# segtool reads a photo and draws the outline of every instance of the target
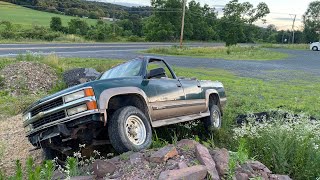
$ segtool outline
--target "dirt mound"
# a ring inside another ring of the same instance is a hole
[[[11,117],[7,119],[0,119],[0,168],[5,174],[9,175],[13,175],[15,170],[16,164],[16,160],[20,160],[24,166],[25,162],[29,156],[33,157],[37,163],[41,163],[43,159],[41,150],[38,150],[30,152],[28,151],[34,148],[29,142],[25,135],[26,135],[23,128],[21,117],[21,115],[16,115],[18,116]]]
[[[47,91],[51,89],[58,79],[57,75],[53,69],[47,65],[39,63],[30,62],[26,62],[22,61],[24,62],[19,62],[14,64],[10,64],[0,71],[0,74],[3,88],[10,90],[12,95],[18,95],[26,92],[32,94],[37,94],[42,91]]]

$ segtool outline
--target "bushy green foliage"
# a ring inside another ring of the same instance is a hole
[[[235,171],[238,165],[242,165],[243,164],[250,159],[249,158],[248,150],[246,149],[247,143],[245,139],[240,139],[239,142],[239,144],[236,152],[230,152],[229,164],[228,165],[229,167],[227,179],[230,180],[232,180],[235,174]]]
[[[209,47],[193,48],[183,47],[185,48],[171,47],[172,48],[160,47],[153,48],[143,51],[147,53],[158,54],[168,55],[187,56],[195,57],[214,58],[219,58],[231,60],[274,60],[288,58],[288,54],[272,51],[253,46],[249,47],[233,46],[227,47]]]
[[[265,116],[264,122],[260,123],[256,122],[255,117],[248,118],[248,123],[243,124],[242,127],[234,129],[234,137],[238,139],[242,138],[246,139],[248,143],[246,147],[248,148],[251,157],[254,157],[262,162],[270,168],[274,173],[283,174],[288,174],[295,179],[314,179],[320,176],[320,153],[319,149],[320,143],[320,122],[315,120],[311,121],[308,116],[304,114],[294,115],[295,113],[279,110],[274,113],[269,113],[273,115],[268,120]]]
[[[52,17],[50,23],[50,29],[54,31],[62,31],[63,29],[62,22],[60,17]]]

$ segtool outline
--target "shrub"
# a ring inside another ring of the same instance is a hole
[[[303,114],[295,115],[290,112],[286,112],[282,110],[277,110],[269,119],[265,118],[262,123],[256,122],[255,117],[251,116],[248,120],[249,121],[240,127],[234,129],[235,137],[236,139],[243,138],[248,142],[247,147],[251,157],[255,157],[269,167],[275,173],[284,174],[288,174],[295,179],[315,179],[320,176],[320,153],[319,149],[320,141],[320,122],[315,120],[311,121],[309,117]]]
[[[51,30],[56,31],[61,31],[63,29],[62,24],[61,18],[59,17],[52,17],[51,19],[50,26]]]

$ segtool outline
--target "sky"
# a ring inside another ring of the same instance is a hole
[[[264,25],[260,22],[255,23],[260,26],[267,26],[268,24],[272,24],[276,25],[277,29],[292,29],[293,15],[289,14],[297,14],[296,20],[295,29],[301,29],[302,25],[302,16],[306,10],[310,2],[315,0],[238,0],[241,2],[247,1],[256,6],[260,2],[264,2],[268,5],[271,12],[266,18],[268,22]],[[215,7],[219,10],[230,0],[195,0],[203,5],[207,4],[211,7]],[[117,3],[129,3],[143,5],[150,5],[150,0],[99,0],[112,3],[116,2]]]

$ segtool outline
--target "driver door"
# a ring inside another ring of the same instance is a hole
[[[149,99],[149,103],[152,108],[151,116],[152,120],[160,120],[179,116],[183,115],[183,111],[180,111],[184,104],[185,99],[185,95],[181,84],[175,77],[165,63],[161,60],[154,60],[150,59],[147,68],[147,75],[152,69],[163,68],[166,72],[156,77],[147,78],[143,81],[146,86],[145,90],[147,94]]]

